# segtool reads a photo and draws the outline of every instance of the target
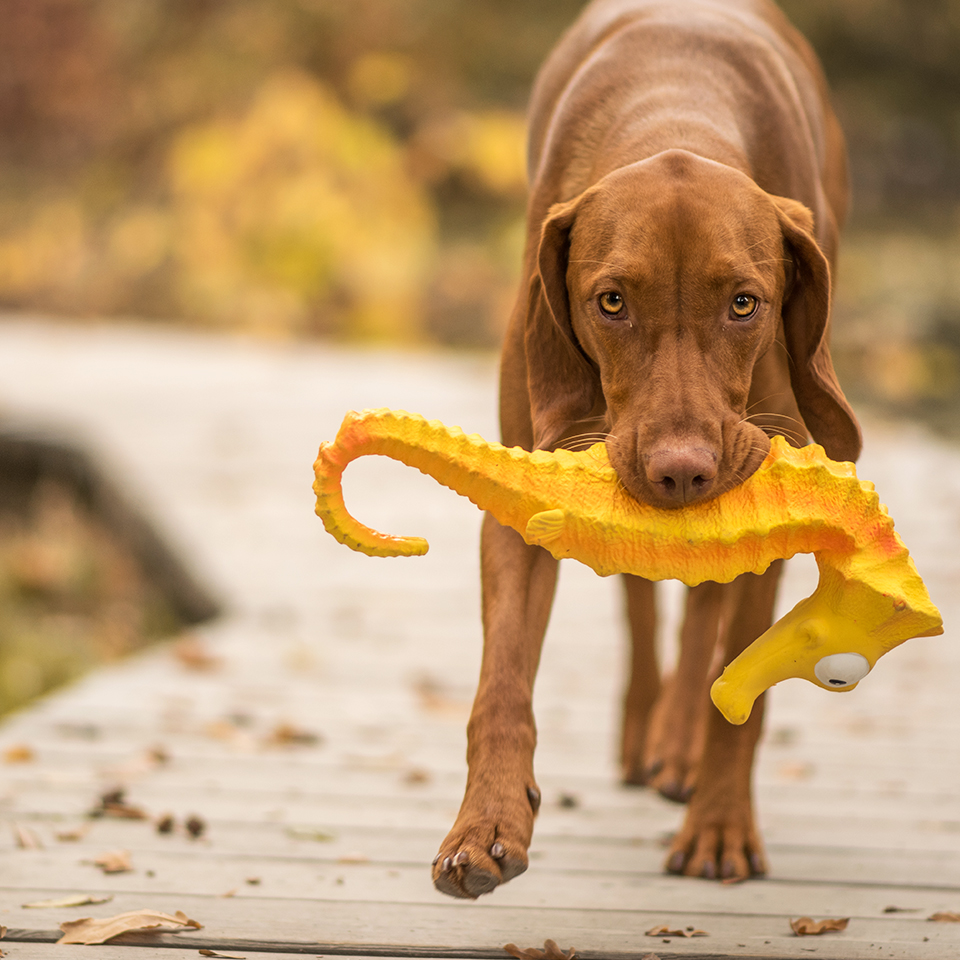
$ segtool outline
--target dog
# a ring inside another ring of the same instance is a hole
[[[503,443],[531,450],[576,447],[602,438],[624,489],[638,500],[669,510],[717,496],[750,476],[764,459],[774,432],[801,446],[812,437],[834,460],[856,460],[861,446],[860,428],[835,376],[828,343],[831,277],[848,199],[844,140],[815,54],[770,0],[593,0],[558,44],[537,77],[530,104],[528,221],[521,288],[505,337],[501,365],[500,410]],[[781,562],[762,575],[744,575],[728,585],[706,583],[689,591],[676,674],[661,684],[654,649],[654,584],[624,576],[633,657],[624,702],[621,750],[623,779],[688,803],[685,822],[673,840],[665,866],[670,873],[740,880],[768,869],[753,810],[751,770],[763,712],[760,700],[744,726],[730,726],[708,702],[711,677],[771,625]],[[523,872],[540,797],[532,766],[536,736],[531,691],[556,583],[557,561],[487,515],[482,528],[481,563],[484,648],[478,689],[468,726],[468,777],[461,809],[432,866],[435,887],[455,897],[476,898]]]

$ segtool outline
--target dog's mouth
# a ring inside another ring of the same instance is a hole
[[[644,448],[638,443],[624,443],[616,435],[607,441],[608,456],[626,491],[639,501],[661,509],[680,509],[688,505],[713,499],[744,482],[759,468],[769,451],[770,438],[754,424],[739,422],[735,431],[721,431],[722,443],[712,443],[699,438],[662,442],[652,449]]]

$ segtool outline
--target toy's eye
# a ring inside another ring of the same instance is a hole
[[[865,677],[870,672],[871,667],[867,659],[858,653],[840,653],[824,657],[814,666],[814,672],[816,676],[825,686],[840,689],[853,685]]]
[[[759,302],[757,298],[749,294],[741,293],[734,297],[731,306],[731,312],[734,318],[740,320],[744,320],[749,318],[756,312]]]
[[[602,294],[598,300],[601,311],[608,317],[616,317],[622,314],[625,305],[623,297],[618,293],[613,291],[609,291]]]

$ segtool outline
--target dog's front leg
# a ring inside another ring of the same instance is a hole
[[[488,514],[484,519],[481,547],[483,595],[484,646],[479,685],[468,727],[468,776],[464,799],[455,824],[443,842],[432,869],[436,889],[455,897],[476,898],[527,869],[527,852],[541,795],[532,773],[536,731],[532,707],[532,691],[557,579],[557,561],[541,548],[528,546],[514,530],[503,527]]]

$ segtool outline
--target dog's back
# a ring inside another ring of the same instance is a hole
[[[814,212],[818,242],[832,263],[847,207],[846,157],[843,140],[817,59],[804,38],[769,0],[595,0],[566,33],[540,71],[530,102],[529,170],[532,220],[542,219],[551,204],[574,197],[613,169],[668,149],[685,149],[741,169],[769,193],[798,199]]]

